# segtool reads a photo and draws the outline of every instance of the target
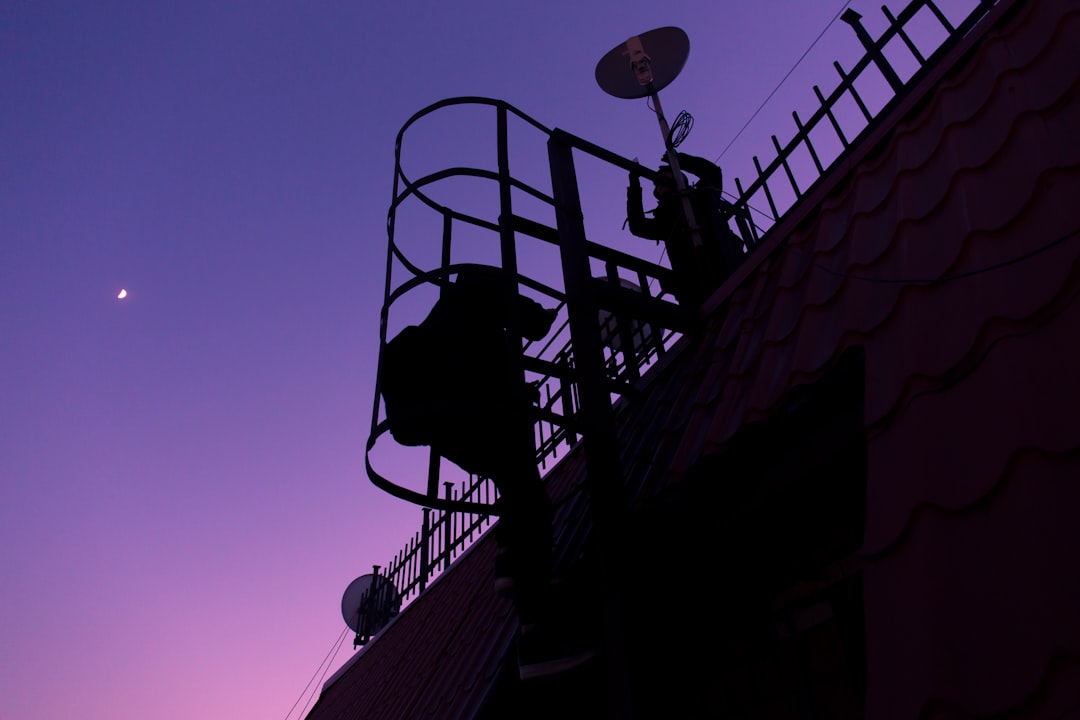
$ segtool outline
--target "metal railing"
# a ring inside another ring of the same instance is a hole
[[[847,155],[891,110],[902,97],[997,4],[997,0],[972,0],[973,8],[957,25],[953,25],[933,0],[911,0],[897,16],[886,7],[881,6],[888,25],[879,38],[873,39],[861,22],[862,15],[852,9],[846,10],[840,18],[851,27],[865,50],[864,54],[848,72],[837,62],[832,62],[840,81],[827,96],[815,84],[812,89],[820,107],[804,122],[794,110],[791,115],[798,130],[786,144],[781,145],[776,135],[771,136],[775,158],[763,167],[758,155],[752,157],[757,175],[745,188],[739,178],[735,178],[737,196],[732,205],[743,217],[748,217],[752,209],[770,227],[792,208],[828,170]],[[866,73],[878,72],[892,92],[892,98],[875,114],[870,111],[856,84]],[[928,15],[946,32],[944,40],[931,49],[920,49],[909,27],[916,18],[922,19]],[[824,162],[811,136],[819,126],[827,128],[840,144],[842,151],[828,163]],[[810,159],[815,178],[807,188],[802,188],[794,175],[793,158],[803,150]],[[888,59],[889,54],[906,51],[919,67],[905,82]],[[777,200],[774,179],[785,184],[784,190],[790,192],[793,199],[787,203]],[[852,100],[859,114],[842,116],[837,108],[846,100]],[[754,245],[761,239],[762,227],[751,223]],[[841,122],[842,118],[848,121],[847,133]],[[768,206],[768,214],[758,208]]]
[[[932,0],[913,0],[896,16],[882,6],[889,25],[878,39],[871,38],[852,9],[840,18],[852,28],[866,52],[849,72],[834,62],[840,81],[828,95],[813,86],[819,107],[805,122],[793,111],[797,133],[783,146],[773,134],[774,159],[765,165],[754,155],[756,177],[746,186],[736,177],[738,193],[724,211],[732,231],[742,239],[747,257],[759,246],[769,228],[800,202],[825,174],[862,141],[908,91],[996,5],[996,0],[972,0],[973,9],[954,26]],[[506,161],[507,116],[514,115],[567,147],[611,165],[654,179],[652,171],[586,140],[549,129],[505,103],[484,98],[457,98],[439,102],[415,114],[398,133],[394,200],[388,218],[390,245],[381,343],[386,344],[386,317],[391,305],[412,286],[446,279],[456,268],[445,262],[441,268],[428,272],[411,262],[394,244],[395,213],[404,200],[413,196],[444,217],[443,258],[448,258],[453,225],[463,223],[499,234],[504,251],[518,234],[557,245],[558,229],[514,214],[508,201],[511,186],[553,207],[556,201],[547,193],[511,178]],[[456,487],[445,481],[436,503],[437,470],[425,495],[400,493],[415,502],[433,501],[424,509],[421,529],[384,569],[406,602],[414,597],[492,524],[493,515],[484,511],[497,496],[489,480],[470,476]],[[498,112],[499,173],[462,167],[447,169],[413,181],[406,179],[400,167],[401,139],[406,129],[420,118],[446,107],[466,103],[491,105]],[[575,379],[574,351],[564,321],[545,345],[532,355],[525,351],[520,361],[540,390],[536,439],[538,465],[545,468],[581,439],[575,418],[581,406]],[[624,397],[647,369],[672,348],[681,335],[679,322],[665,315],[660,321],[618,310],[601,316],[598,328],[604,350],[609,389],[613,397]],[[494,222],[454,211],[425,195],[425,186],[457,174],[487,178],[503,185],[500,217]],[[668,269],[588,240],[587,254],[603,264],[609,286],[626,285],[629,275],[636,290],[625,289],[624,299],[636,292],[648,298],[648,289],[656,280],[662,288]],[[892,97],[877,114],[871,113],[855,85],[860,76],[875,69],[891,88]],[[920,50],[906,26],[926,12],[946,31],[945,39],[930,51]],[[820,127],[831,129],[843,150],[830,160],[824,161],[810,135]],[[904,82],[885,56],[901,43],[919,67]],[[558,301],[560,310],[568,300],[564,292],[517,274],[516,266],[506,267],[521,283]],[[816,177],[804,189],[795,177],[793,157],[805,149]],[[859,109],[860,128],[845,133],[836,107],[848,99]],[[414,275],[409,282],[392,289],[389,267],[395,257]],[[379,420],[377,395],[368,450],[386,429],[386,423]],[[792,199],[787,204],[777,199],[776,184],[783,182]],[[751,211],[764,218],[765,227],[751,221]],[[393,489],[371,477],[374,483],[398,495]],[[769,212],[761,211],[762,199]]]
[[[492,270],[492,265],[515,279],[516,284],[543,297],[556,306],[563,319],[542,348],[525,347],[515,361],[539,391],[543,401],[537,409],[536,440],[540,450],[538,460],[542,467],[578,440],[577,416],[581,408],[576,383],[577,366],[569,330],[566,290],[519,273],[514,260],[519,241],[561,247],[554,219],[557,203],[549,194],[511,177],[504,159],[498,171],[463,167],[446,168],[411,181],[401,168],[401,150],[403,133],[422,118],[442,109],[462,105],[490,106],[496,110],[498,155],[502,160],[508,153],[508,118],[514,115],[540,131],[549,142],[557,135],[575,149],[630,171],[637,163],[580,139],[549,129],[502,101],[473,97],[444,100],[416,113],[399,132],[394,200],[388,218],[389,242],[386,292],[381,321],[380,360],[372,422],[366,456],[368,477],[381,489],[419,505],[464,512],[482,512],[486,509],[462,497],[447,499],[439,490],[438,462],[432,457],[426,487],[423,492],[398,485],[375,468],[371,456],[378,439],[389,432],[389,424],[380,414],[379,396],[390,314],[407,296],[420,288],[443,288],[454,274],[473,269]],[[589,257],[605,269],[600,280],[615,287],[604,323],[596,322],[604,350],[611,394],[623,396],[640,376],[640,370],[669,349],[685,326],[686,310],[650,294],[650,285],[669,286],[672,270],[596,242],[587,241]],[[395,239],[399,208],[412,199],[441,218],[442,240],[435,268],[428,269],[408,256]],[[437,183],[462,176],[497,182],[501,192],[497,218],[489,219],[457,211],[436,202],[429,189]],[[498,261],[483,265],[449,262],[457,229],[480,230],[496,240],[488,246],[499,251]],[[553,219],[547,224],[514,213],[509,191],[520,191],[549,207]],[[654,316],[643,323],[635,310],[632,318],[623,311],[627,303],[639,305],[652,303]],[[395,266],[408,277],[396,286],[390,275]],[[635,338],[635,327],[649,329],[649,334]],[[643,176],[656,176],[655,172],[641,168]],[[635,290],[625,286],[631,276]]]

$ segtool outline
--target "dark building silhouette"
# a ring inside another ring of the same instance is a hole
[[[1070,0],[1002,0],[972,5],[972,19],[906,83],[831,166],[774,223],[662,355],[596,424],[575,428],[570,450],[544,475],[555,504],[558,554],[567,572],[582,568],[609,581],[613,595],[582,595],[583,612],[598,611],[613,641],[604,657],[580,672],[529,684],[517,680],[513,654],[516,620],[511,605],[492,590],[495,541],[482,535],[326,684],[309,720],[547,717],[723,718],[1061,718],[1080,713],[1080,426],[1080,139],[1080,5]],[[621,309],[656,328],[685,321],[664,302],[644,302]],[[607,498],[590,458],[609,451],[618,463],[617,492]],[[551,152],[557,194],[568,186],[557,147]],[[573,212],[560,216],[559,238],[573,236]],[[574,141],[555,131],[552,145]],[[929,10],[917,0],[904,11]],[[612,532],[623,552],[611,552]]]

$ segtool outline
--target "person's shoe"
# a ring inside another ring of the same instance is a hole
[[[541,623],[519,634],[518,649],[519,675],[522,680],[528,680],[551,676],[571,670],[586,663],[598,653],[587,634],[573,632],[563,626]]]

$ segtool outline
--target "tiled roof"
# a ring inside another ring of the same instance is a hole
[[[359,652],[337,679],[331,681],[307,717],[312,720],[320,718],[354,719],[367,718],[475,718],[498,672],[517,626],[511,604],[492,592],[494,545],[487,537],[475,543],[465,554]]]
[[[1006,1],[909,95],[897,112],[775,226],[761,247],[707,304],[705,330],[684,342],[653,371],[641,397],[617,410],[623,473],[635,498],[646,499],[689,476],[700,458],[722,453],[740,428],[771,416],[797,386],[821,379],[848,348],[862,347],[866,370],[864,414],[869,456],[864,564],[869,680],[866,717],[1058,716],[1080,706],[1080,538],[1074,518],[1080,507],[1080,333],[1080,62],[1080,4],[1074,0]],[[493,541],[482,538],[374,639],[328,687],[308,718],[478,718],[508,664],[516,625],[511,606],[492,593]],[[547,474],[553,496],[559,500],[560,549],[572,560],[589,529],[580,447]]]
[[[906,100],[915,109],[851,164],[849,177],[787,216],[771,234],[775,250],[743,273],[706,330],[691,412],[674,462],[664,481],[686,474],[700,457],[720,452],[740,428],[773,412],[794,386],[819,378],[847,347],[863,348],[867,373],[864,410],[869,458],[864,557],[870,680],[867,717],[985,714],[1021,709],[1024,717],[1080,705],[1080,572],[1080,537],[1071,518],[1080,507],[1080,373],[1080,136],[1080,62],[1080,4],[1063,0],[1000,5],[996,13],[1009,19],[976,45],[971,61],[931,79],[933,94]]]
[[[330,681],[308,716],[308,720],[354,720],[374,718],[435,718],[449,720],[476,718],[504,668],[516,675],[517,667],[510,654],[518,624],[511,603],[493,592],[495,541],[490,532],[476,542],[378,634]],[[585,510],[580,501],[585,469],[578,453],[565,457],[549,477],[549,491],[557,504],[556,523],[566,531],[560,533],[564,554],[575,535],[572,527],[581,527]]]

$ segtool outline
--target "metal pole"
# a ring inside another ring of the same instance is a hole
[[[693,246],[698,249],[702,244],[700,230],[695,217],[674,146],[670,143],[670,128],[664,115],[658,94],[650,81],[647,88],[653,103],[660,127],[666,151],[667,158],[672,170],[677,191],[682,201],[683,209],[691,234]]]
[[[851,26],[860,42],[866,50],[868,55],[890,85],[893,91],[898,94],[903,88],[903,83],[882,52],[860,21],[863,16],[853,9],[848,9],[842,15],[840,19]]]
[[[430,564],[429,542],[431,541],[431,521],[430,516],[431,510],[424,507],[422,511],[423,515],[420,541],[420,564],[419,591],[422,592],[426,589],[427,583],[427,579],[431,571]]]
[[[625,489],[610,397],[606,388],[606,373],[597,320],[599,309],[594,292],[579,194],[571,149],[559,130],[547,140],[563,273],[568,300],[568,310],[580,399],[580,416],[587,469],[586,480],[592,502],[593,532],[600,546],[600,596],[601,623],[606,649],[612,720],[626,720],[633,717],[629,675],[626,659],[621,594],[624,577],[619,571],[622,563],[625,503]]]

